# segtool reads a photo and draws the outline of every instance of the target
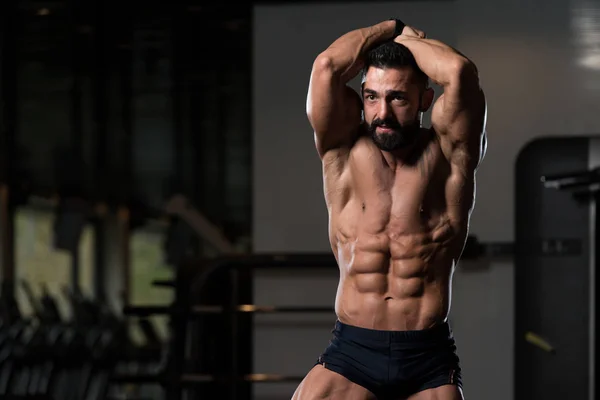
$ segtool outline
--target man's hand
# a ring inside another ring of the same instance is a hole
[[[419,38],[426,38],[426,34],[422,31],[410,26],[405,26],[400,36],[410,37]]]

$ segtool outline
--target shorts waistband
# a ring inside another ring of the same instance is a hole
[[[337,319],[335,325],[334,332],[344,335],[348,335],[357,338],[368,340],[386,342],[418,342],[444,340],[452,337],[452,331],[447,321],[430,328],[422,330],[396,331],[376,330],[349,325],[343,323]]]

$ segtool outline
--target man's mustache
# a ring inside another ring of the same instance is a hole
[[[397,121],[392,119],[375,119],[371,122],[371,126],[373,129],[377,127],[384,127],[396,130],[398,130],[402,128],[401,124]]]

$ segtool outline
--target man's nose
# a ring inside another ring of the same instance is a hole
[[[379,119],[384,120],[386,120],[389,116],[391,112],[389,104],[385,101],[381,101],[379,105],[378,115]]]

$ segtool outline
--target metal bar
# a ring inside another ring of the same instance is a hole
[[[188,339],[188,326],[185,314],[174,312],[171,317],[171,330],[172,334],[169,343],[169,356],[167,362],[167,372],[165,388],[165,398],[174,400],[181,399],[184,393],[181,385],[180,378],[184,372],[185,358]],[[185,269],[181,268],[177,270],[176,278],[178,291],[176,290],[173,310],[187,310],[189,307],[189,281]]]
[[[109,103],[107,91],[108,84],[107,73],[108,66],[106,62],[107,58],[106,41],[104,0],[94,0],[93,5],[94,9],[92,45],[93,52],[91,72],[92,82],[92,95],[93,99],[91,141],[93,148],[91,155],[92,161],[92,175],[95,189],[93,192],[97,195],[101,193],[106,193],[106,173],[107,169],[106,156],[109,112],[107,107]],[[93,222],[94,238],[94,265],[93,269],[94,279],[94,297],[100,301],[106,301],[107,261],[107,232],[106,221],[102,218],[94,218]]]
[[[95,9],[94,32],[93,41],[94,39],[93,86],[93,96],[94,100],[93,115],[93,125],[92,134],[94,146],[93,159],[93,174],[95,181],[96,190],[103,193],[106,189],[107,152],[108,122],[109,118],[108,103],[108,73],[106,35],[106,13],[104,0],[95,0],[94,5]]]
[[[180,381],[184,384],[199,384],[215,382],[242,382],[265,383],[297,382],[303,381],[304,376],[292,376],[276,374],[263,374],[255,373],[253,374],[249,374],[236,377],[232,380],[227,377],[223,377],[207,374],[183,374]]]
[[[483,257],[489,257],[493,258],[502,257],[509,257],[514,255],[514,244],[510,242],[497,242],[493,243],[484,243],[483,246],[485,250]]]
[[[225,383],[234,382],[272,383],[291,382],[299,382],[303,380],[305,376],[292,376],[277,374],[266,374],[255,373],[238,376],[233,378],[226,376],[219,376],[208,374],[183,374],[180,378],[181,385],[199,384],[219,382]],[[151,383],[162,385],[165,377],[161,374],[115,374],[111,379],[111,383],[118,384],[138,383],[153,384]]]
[[[176,286],[174,281],[170,280],[155,280],[152,282],[152,286],[157,287],[162,287],[175,288]]]
[[[11,202],[11,194],[8,185],[2,184],[0,187],[0,247],[1,259],[0,257],[1,266],[0,271],[1,285],[0,289],[2,294],[11,297],[14,295],[15,280],[14,233],[14,228],[15,210]]]
[[[128,374],[121,373],[115,374],[111,377],[111,384],[129,384],[133,383],[144,384],[153,384],[151,383],[162,385],[163,383],[163,378],[164,378],[162,374]]]
[[[596,325],[597,321],[596,312],[596,293],[597,271],[599,260],[597,253],[598,246],[600,246],[600,236],[597,231],[600,220],[600,216],[598,212],[598,202],[600,198],[599,190],[594,190],[589,206],[590,217],[589,228],[589,252],[590,256],[589,275],[589,308],[588,313],[589,323],[588,352],[589,356],[588,363],[588,395],[589,399],[595,399],[597,371],[596,367]],[[589,140],[588,166],[596,173],[596,181],[597,179],[600,162],[600,142],[597,140]]]
[[[297,267],[315,269],[328,268],[333,267],[337,268],[337,262],[333,254],[329,253],[257,253],[250,255],[235,255],[216,258],[211,265],[209,265],[205,273],[211,274],[215,270],[223,268],[241,268],[243,267],[257,269],[272,269],[284,267],[292,268]]]
[[[163,315],[172,314],[173,310],[173,306],[123,306],[123,314],[127,316],[132,316],[145,317],[155,315]]]
[[[93,295],[96,300],[103,303],[106,301],[105,284],[106,262],[106,231],[105,220],[102,218],[94,218],[92,222],[93,232],[94,230],[93,241],[93,261],[94,259],[93,268],[94,279],[93,286]]]
[[[230,332],[231,336],[230,341],[230,346],[229,350],[230,354],[229,375],[234,381],[233,383],[229,385],[229,399],[234,400],[238,399],[238,386],[236,381],[235,383],[235,376],[239,375],[238,344],[238,312],[230,312]],[[232,269],[229,272],[230,281],[231,285],[230,290],[230,306],[232,311],[238,310],[238,302],[239,291],[237,275],[238,270]]]
[[[172,137],[173,141],[174,154],[173,161],[173,173],[176,184],[174,190],[187,192],[187,188],[181,187],[184,180],[184,139],[183,120],[182,105],[183,69],[183,57],[185,53],[183,48],[182,15],[182,9],[177,6],[172,7],[171,48],[171,77],[172,83],[171,88],[173,133]]]
[[[600,168],[596,167],[592,167],[591,169],[584,171],[575,171],[568,173],[550,176],[542,176],[540,179],[545,188],[549,188],[561,190],[566,190],[600,183]]]
[[[132,47],[133,33],[133,6],[131,2],[111,2],[110,9],[106,10],[108,20],[113,16],[112,11],[114,7],[118,7],[121,18],[120,25],[116,39],[119,45],[117,54],[118,64],[118,70],[120,78],[119,91],[121,99],[120,117],[121,117],[120,125],[121,129],[118,136],[119,156],[118,168],[119,168],[120,181],[118,197],[121,202],[127,202],[131,197],[134,171],[133,170],[133,162],[134,152],[133,148],[134,124],[134,111],[133,107],[134,99],[133,76],[133,51]]]
[[[77,29],[80,22],[81,12],[80,2],[75,0],[71,0],[68,8],[69,12],[70,33],[69,37],[70,43],[70,65],[72,81],[71,83],[70,94],[71,105],[70,110],[70,142],[69,146],[73,154],[67,157],[73,161],[68,164],[68,170],[62,170],[56,178],[58,179],[59,188],[67,191],[66,196],[81,195],[85,193],[84,152],[84,118],[83,93],[84,63],[82,54],[83,40]],[[77,275],[79,271],[72,270],[73,275],[72,280],[78,279]]]
[[[249,304],[244,305],[239,305],[233,308],[231,312],[244,313],[325,313],[334,312],[334,307],[304,307],[282,306],[264,306]],[[197,305],[191,307],[191,315],[221,313],[227,310],[223,307],[210,305]]]
[[[591,218],[590,229],[591,240],[590,253],[590,264],[589,295],[590,299],[589,318],[589,347],[588,351],[589,357],[589,400],[595,399],[596,390],[597,366],[597,346],[596,346],[598,338],[596,337],[597,329],[597,318],[596,314],[597,308],[596,301],[597,297],[596,292],[598,276],[597,270],[599,266],[599,258],[597,254],[597,250],[600,245],[600,236],[597,231],[600,220],[600,216],[598,212],[598,203],[600,199],[600,195],[596,194],[593,201],[590,206],[590,214]]]
[[[71,286],[74,291],[77,291],[80,287],[80,257],[79,246],[76,246],[71,252]]]
[[[306,307],[282,306],[244,304],[240,305],[233,305],[227,307],[216,305],[198,305],[192,306],[188,314],[191,316],[197,316],[207,314],[236,313],[260,313],[264,314],[277,313],[331,313],[335,311],[333,307],[318,306]],[[123,310],[124,315],[131,316],[145,317],[153,315],[167,315],[177,312],[182,314],[186,314],[186,310],[178,310],[173,306],[125,306]]]
[[[231,115],[231,106],[228,102],[226,89],[228,84],[228,67],[235,64],[235,60],[228,59],[225,57],[231,53],[225,51],[222,56],[217,58],[218,64],[216,70],[216,84],[212,88],[216,93],[217,104],[216,115],[216,121],[218,129],[222,130],[222,134],[215,134],[216,148],[214,150],[216,157],[216,171],[217,177],[213,194],[217,196],[218,200],[215,205],[214,215],[218,224],[222,226],[231,221],[227,220],[229,212],[227,207],[228,165],[227,155],[228,151],[228,144]],[[227,43],[227,32],[222,30],[215,30],[223,42]]]
[[[0,91],[0,185],[0,274],[2,281],[2,293],[11,296],[14,289],[15,262],[14,245],[14,232],[15,194],[10,186],[14,177],[15,165],[17,161],[14,156],[16,148],[16,140],[18,129],[18,59],[17,43],[21,19],[16,0],[8,0],[0,3]]]

